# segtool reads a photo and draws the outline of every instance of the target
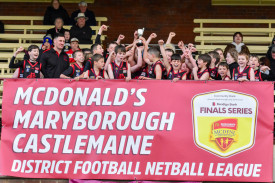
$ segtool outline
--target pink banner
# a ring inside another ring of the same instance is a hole
[[[209,82],[185,81],[173,83],[169,81],[132,81],[128,82],[105,80],[98,81],[90,80],[79,81],[47,79],[40,80],[8,79],[4,81],[4,90],[2,110],[3,124],[0,154],[0,173],[4,175],[35,178],[64,178],[87,179],[188,181],[244,181],[267,182],[272,181],[273,120],[274,116],[273,83],[269,82],[223,82],[213,81]]]

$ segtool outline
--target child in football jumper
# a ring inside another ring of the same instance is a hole
[[[93,64],[93,68],[89,70],[87,70],[84,74],[84,78],[91,79],[101,79],[106,78],[104,79],[109,79],[108,75],[106,71],[105,69],[104,71],[104,66],[105,62],[104,61],[104,57],[100,54],[96,54],[92,56]]]
[[[259,65],[260,67],[259,61],[259,57],[257,55],[253,54],[250,55],[250,56],[248,65],[252,68],[253,68],[255,76],[255,81],[259,81],[270,80],[272,75],[273,75],[272,72],[268,66],[262,66],[260,69]],[[269,74],[267,74],[263,73],[263,69],[264,71],[265,69],[269,70]]]
[[[116,60],[112,61],[109,65],[107,61],[108,67],[108,74],[111,80],[112,79],[126,79],[126,81],[132,80],[131,79],[131,74],[130,65],[127,60],[126,57],[126,49],[124,46],[120,45],[119,45],[115,47],[115,59]],[[112,56],[111,54],[110,56]]]
[[[158,43],[160,47],[161,53],[163,55],[164,67],[166,68],[167,72],[167,79],[175,81],[180,80],[186,80],[186,72],[182,70],[181,69],[181,56],[178,54],[173,54],[171,57],[171,62],[170,64],[167,58],[167,55],[165,53],[164,44],[163,46],[164,42],[163,40],[159,40]]]
[[[209,71],[210,77],[209,79],[213,80],[217,80],[219,79],[218,68],[216,67],[220,61],[220,57],[218,53],[214,51],[212,51],[208,52],[208,53],[211,58],[211,62],[209,67]]]
[[[80,50],[76,50],[73,54],[73,59],[74,59],[76,63],[73,64],[66,70],[60,75],[60,78],[69,79],[69,78],[73,78],[77,80],[80,80],[78,79],[83,78],[84,62],[84,55],[82,51]]]
[[[150,47],[150,49],[148,49],[148,45],[149,44],[145,43],[144,48],[144,55],[143,53],[144,61],[147,63],[151,64],[149,71],[149,77],[141,76],[138,78],[142,80],[149,79],[162,79],[163,77],[165,68],[164,67],[160,59],[160,51],[159,47]]]
[[[193,72],[194,80],[208,80],[210,76],[209,77],[209,72],[208,68],[211,62],[211,57],[207,54],[203,54],[199,55],[197,63],[198,63],[198,66],[193,68]]]
[[[220,74],[221,80],[231,80],[229,76],[227,75],[229,70],[229,67],[227,63],[225,62],[220,62],[217,67],[218,71],[219,76]],[[218,80],[220,80],[219,78]]]
[[[253,69],[247,65],[249,59],[247,54],[240,52],[238,56],[238,64],[239,66],[233,70],[232,75],[232,80],[239,81],[255,81],[255,74]]]
[[[18,48],[16,52],[14,54],[9,65],[9,68],[19,68],[16,72],[14,76],[14,77],[19,78],[43,78],[43,73],[42,75],[41,70],[42,64],[36,61],[39,55],[39,47],[36,45],[31,45],[28,47],[28,51],[29,59],[27,60],[19,61],[19,62],[15,64],[14,62],[16,57],[19,53],[24,51],[24,48],[22,47]]]
[[[92,55],[99,54],[103,56],[104,51],[101,45],[97,43],[96,43],[92,45],[91,48]],[[86,62],[84,69],[84,72],[86,72],[86,71],[91,69],[92,67],[92,63],[93,63],[92,59],[88,59]]]

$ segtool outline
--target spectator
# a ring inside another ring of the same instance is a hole
[[[70,33],[71,37],[75,37],[76,38],[79,40],[79,44],[91,44],[93,43],[91,39],[92,35],[92,28],[91,30],[90,26],[86,25],[86,20],[87,22],[88,18],[84,16],[86,15],[83,13],[79,13],[77,17],[74,19],[77,21],[76,25],[73,25],[70,30]]]
[[[75,61],[73,57],[73,53],[78,50],[80,50],[79,47],[79,43],[78,45],[79,40],[77,38],[73,38],[71,39],[71,43],[70,45],[71,49],[65,53],[69,56],[69,60],[70,64],[76,63],[75,62]]]
[[[79,10],[74,11],[71,16],[71,23],[72,25],[76,25],[76,23],[75,19],[78,15],[78,13],[84,13],[85,15],[88,19],[86,22],[87,25],[90,26],[96,26],[96,21],[95,16],[93,12],[93,11],[88,10],[87,7],[87,3],[85,1],[81,1],[78,5],[79,6]]]
[[[69,58],[67,54],[63,51],[65,40],[64,35],[58,33],[54,39],[54,47],[49,50],[46,50],[42,55],[40,61],[42,65],[42,72],[45,78],[59,78],[62,73],[69,67]]]
[[[55,36],[55,34],[62,33],[60,34],[64,34],[66,30],[66,29],[63,28],[64,23],[62,18],[58,17],[60,18],[56,18],[54,22],[55,27],[48,30],[47,31],[46,35],[49,35],[50,34],[53,39]]]
[[[59,0],[52,0],[51,2],[51,6],[48,7],[45,13],[44,18],[43,24],[46,25],[54,25],[54,22],[56,18],[62,18],[64,22],[65,25],[68,25],[70,20],[69,16],[66,10],[60,4]]]
[[[66,29],[65,30],[64,35],[65,39],[64,52],[66,52],[70,50],[71,49],[70,44],[70,31]]]
[[[231,44],[227,45],[227,46],[224,51],[224,54],[225,58],[229,49],[234,48],[236,49],[238,53],[243,52],[241,53],[246,53],[248,56],[250,53],[250,52],[248,48],[243,42],[243,36],[241,32],[235,32],[233,36],[233,42]]]
[[[2,21],[0,21],[0,33],[4,33],[4,25]]]

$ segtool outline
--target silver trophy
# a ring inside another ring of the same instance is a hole
[[[139,37],[143,36],[143,35],[145,28],[141,28],[143,29],[139,29],[137,30],[138,36]],[[139,46],[143,46],[142,40],[139,40],[137,44],[136,44],[139,48]]]

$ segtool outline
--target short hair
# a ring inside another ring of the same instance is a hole
[[[83,53],[87,51],[91,53],[92,52],[91,49],[85,48],[81,50],[84,52]]]
[[[74,51],[72,56],[73,56],[74,59],[76,55],[78,53],[83,53],[82,50],[77,50],[75,51]]]
[[[220,51],[223,53],[223,49],[219,48],[215,48],[217,49],[214,49],[215,52]]]
[[[243,52],[241,52],[237,55],[240,56],[245,56],[246,60],[249,61],[249,57],[247,53]]]
[[[181,56],[178,54],[174,54],[171,56],[171,60],[181,60]]]
[[[63,26],[64,24],[63,18],[59,17],[57,17],[54,21],[54,25],[58,19],[61,19]]]
[[[228,50],[227,55],[229,53],[237,63],[238,59],[238,53],[236,49],[234,48],[232,48]]]
[[[160,58],[160,48],[157,46],[152,46],[154,47],[150,47],[148,50],[148,53],[152,54],[159,58]]]
[[[95,62],[97,62],[101,59],[105,59],[104,58],[101,54],[96,54],[92,56],[92,60]]]
[[[61,33],[58,33],[54,34],[54,39],[58,39],[56,38],[61,37],[66,38],[63,36],[65,35]]]
[[[117,54],[119,52],[126,52],[126,50],[125,46],[119,45],[118,44],[115,48],[115,53]]]
[[[175,53],[174,50],[173,50],[169,48],[165,49],[165,51],[168,51],[173,53],[174,54]]]
[[[54,0],[52,0],[51,3],[52,6],[53,4]],[[59,4],[61,3],[59,2],[61,1],[57,0]]]
[[[229,69],[229,65],[225,62],[220,62],[217,67],[219,68],[220,66],[227,67],[225,68]]]
[[[211,57],[207,54],[200,54],[198,57],[198,59],[200,59],[205,63],[206,62],[207,63],[206,66],[208,68],[211,62]]]
[[[93,54],[94,50],[96,50],[98,45],[101,45],[97,43],[96,43],[91,46],[91,51]]]
[[[111,41],[113,42],[108,43],[107,48],[108,46],[108,49],[111,44],[115,44],[117,46],[118,45],[116,41]]]
[[[233,43],[234,41],[235,36],[239,34],[241,37],[243,42],[243,34],[240,32],[235,32],[233,35]]]
[[[250,54],[249,57],[252,58],[250,57],[255,58],[259,61],[259,57],[255,54]]]
[[[88,59],[92,58],[93,54],[91,53],[89,53],[85,55],[85,61],[90,60]]]
[[[220,61],[220,55],[215,51],[211,51],[207,53],[212,57],[216,59],[215,65],[219,63]]]
[[[31,45],[28,47],[28,51],[30,51],[30,52],[34,49],[38,49],[39,51],[39,47],[36,45]]]

